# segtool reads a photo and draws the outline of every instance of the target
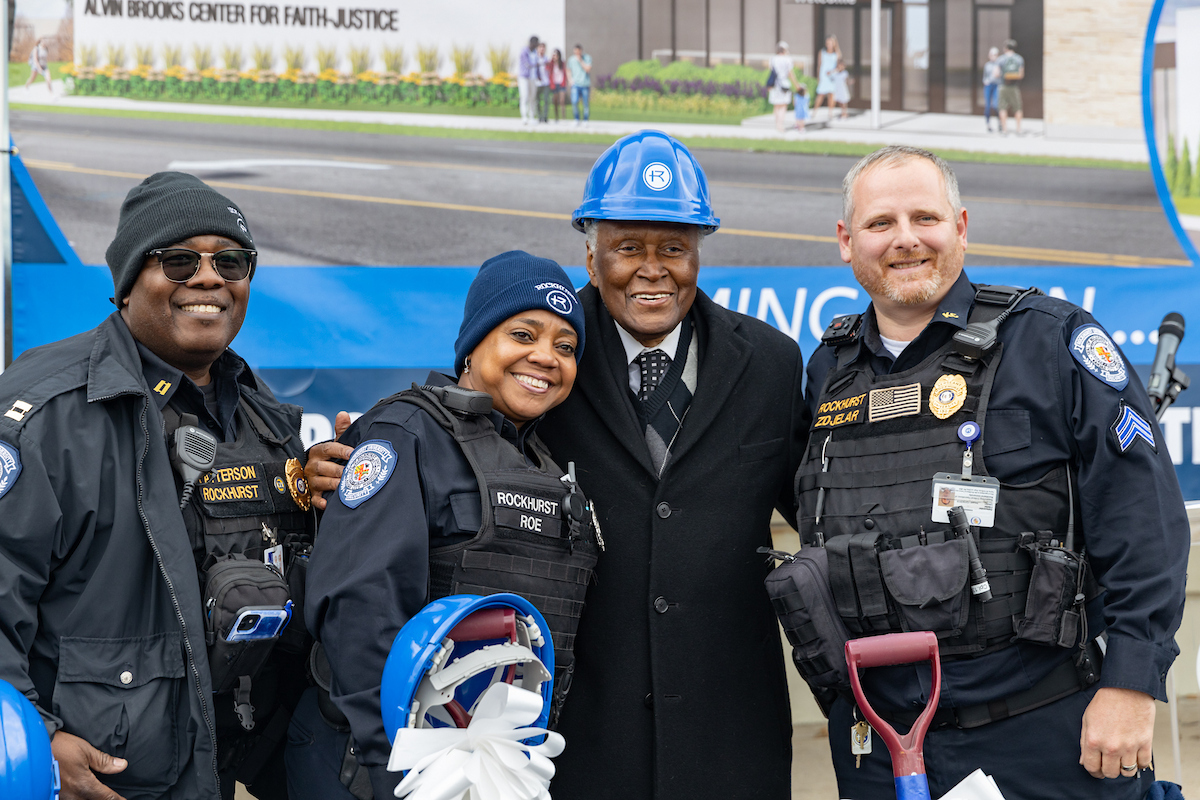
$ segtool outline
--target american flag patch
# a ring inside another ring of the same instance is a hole
[[[918,414],[921,409],[922,388],[920,382],[908,385],[883,389],[871,390],[868,403],[869,407],[869,421],[874,422],[905,416]]]

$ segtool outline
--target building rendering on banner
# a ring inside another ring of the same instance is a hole
[[[270,47],[273,69],[288,68],[287,51],[306,50],[300,70],[323,66],[317,51],[337,50],[334,69],[349,69],[352,49],[371,48],[373,69],[382,67],[384,48],[405,52],[405,71],[419,70],[419,50],[439,52],[439,72],[453,72],[453,51],[472,47],[481,74],[491,76],[487,53],[507,48],[514,70],[518,54],[532,34],[565,53],[578,41],[593,58],[596,77],[613,73],[620,64],[636,59],[688,60],[698,64],[741,63],[764,67],[778,41],[788,41],[793,57],[810,73],[828,35],[835,36],[851,78],[851,108],[870,107],[872,59],[879,59],[881,105],[884,110],[962,114],[983,114],[982,70],[990,49],[1014,38],[1026,69],[1020,84],[1026,118],[1044,119],[1047,125],[1137,128],[1140,124],[1140,58],[1142,34],[1153,0],[1108,0],[1102,13],[1089,14],[1074,0],[883,0],[879,54],[873,54],[870,42],[870,0],[605,0],[440,0],[377,0],[369,7],[344,7],[335,3],[290,6],[287,0],[216,2],[209,0],[78,0],[74,4],[76,59],[83,47],[102,55],[119,44],[130,59],[138,47],[168,41],[179,47],[188,65],[192,46],[237,46],[248,61],[254,51]]]
[[[1002,48],[1006,39],[1015,39],[1026,68],[1021,87],[1026,118],[1043,118],[1047,125],[1140,129],[1140,58],[1145,27],[1154,0],[1106,0],[1102,8],[1072,0],[883,0],[880,55],[882,107],[886,110],[983,115],[982,69],[990,47]],[[794,58],[812,74],[814,61],[828,34],[836,35],[852,84],[851,108],[869,108],[871,91],[870,0],[612,0],[604,3],[566,0],[567,39],[587,41],[599,74],[609,73],[622,62],[638,58],[687,59],[699,64],[745,63],[764,67],[777,41],[786,41]]]
[[[1200,150],[1200,73],[1200,3],[1169,2],[1165,5],[1156,31],[1151,90],[1156,145],[1164,160],[1169,139],[1176,149],[1176,157],[1181,157],[1185,141],[1193,162]]]

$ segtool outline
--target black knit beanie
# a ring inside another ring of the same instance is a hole
[[[113,274],[115,292],[113,300],[118,307],[131,290],[142,268],[147,252],[168,246],[198,235],[223,236],[251,250],[254,246],[253,238],[238,206],[193,175],[177,172],[161,172],[150,176],[128,193],[122,205],[116,234],[106,253],[106,261]]]

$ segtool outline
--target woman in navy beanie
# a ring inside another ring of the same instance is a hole
[[[584,320],[580,302],[562,268],[553,261],[514,250],[485,261],[469,289],[455,352],[455,379],[432,371],[426,383],[383,400],[360,418],[341,437],[347,460],[335,493],[330,491],[306,578],[306,621],[323,648],[313,673],[324,688],[309,689],[292,718],[287,751],[289,796],[294,800],[350,800],[370,793],[381,800],[391,796],[402,775],[386,771],[393,731],[383,730],[380,706],[380,676],[399,628],[428,603],[449,594],[513,591],[531,601],[547,619],[555,650],[553,723],[570,682],[576,628],[599,549],[595,517],[572,473],[556,464],[534,432],[539,418],[569,396],[584,343]],[[447,724],[465,724],[464,718],[451,712]]]

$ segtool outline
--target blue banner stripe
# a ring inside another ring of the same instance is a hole
[[[427,371],[451,366],[465,295],[477,267],[283,267],[266,265],[255,274],[246,322],[233,345],[281,396],[306,407],[308,441],[331,437],[333,415],[339,410],[364,411],[378,399],[424,379]],[[1144,385],[1156,349],[1152,337],[1166,312],[1200,308],[1200,275],[1192,268],[1131,269],[1125,268],[970,268],[973,281],[1023,286],[1034,285],[1092,311],[1119,348],[1131,372],[1128,380]],[[700,271],[700,287],[722,305],[765,321],[798,341],[806,358],[816,349],[821,332],[834,316],[861,312],[869,301],[848,267],[735,268],[705,266]],[[33,347],[62,339],[94,327],[111,312],[112,278],[105,266],[18,263],[13,265],[13,356]],[[1200,401],[1195,410],[1186,391],[1163,420],[1161,439],[1174,459],[1186,498],[1200,499],[1200,451],[1192,428],[1200,425]],[[1200,334],[1183,340],[1176,361],[1195,375],[1200,369]],[[588,281],[582,266],[566,269],[576,287]]]

